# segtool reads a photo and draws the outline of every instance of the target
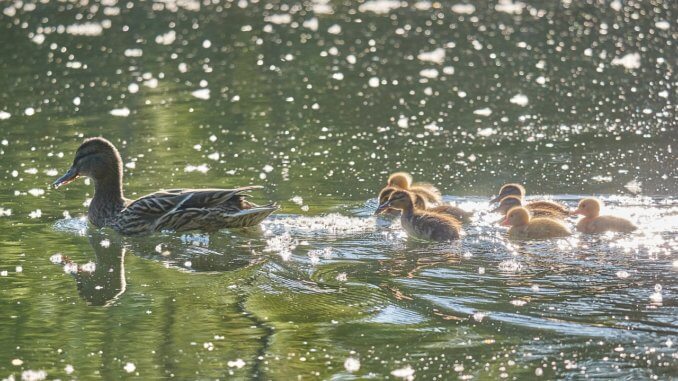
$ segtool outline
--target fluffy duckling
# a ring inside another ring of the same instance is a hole
[[[531,218],[527,209],[523,207],[515,207],[509,211],[501,225],[511,226],[507,233],[510,237],[522,239],[543,239],[548,238],[563,237],[571,235],[571,231],[563,224],[556,220],[544,217]]]
[[[431,203],[439,203],[442,199],[440,191],[436,187],[431,184],[425,183],[414,183],[411,174],[404,172],[397,172],[390,175],[387,182],[387,186],[395,187],[412,192],[424,198],[425,201]]]
[[[415,199],[415,208],[441,214],[447,215],[463,222],[470,222],[473,212],[467,212],[460,208],[452,205],[446,204],[435,206],[429,206],[424,197],[416,193],[411,193]],[[381,205],[388,201],[389,197],[395,192],[399,190],[399,188],[392,186],[386,186],[380,193],[378,199],[379,205]],[[399,215],[401,211],[391,208],[387,208],[379,213],[395,216]]]
[[[422,239],[443,242],[458,239],[460,235],[460,225],[459,221],[450,216],[423,210],[415,208],[415,196],[411,192],[403,190],[397,190],[391,194],[386,202],[380,204],[375,213],[376,215],[389,208],[397,209],[402,211],[401,218],[401,223],[408,235]]]
[[[629,220],[619,217],[606,215],[600,217],[601,202],[594,198],[587,198],[580,201],[577,209],[571,213],[585,216],[577,224],[577,230],[583,233],[595,234],[609,231],[618,232],[631,232],[639,228]]]
[[[551,210],[554,214],[558,214],[562,219],[570,214],[569,208],[559,203],[543,200],[529,202],[524,206],[529,209]],[[490,203],[494,203],[499,202],[507,196],[516,196],[522,201],[525,197],[525,189],[522,185],[515,183],[510,183],[502,186],[500,189],[499,195],[490,201]]]
[[[570,214],[564,214],[554,209],[543,209],[530,203],[524,206],[521,199],[517,196],[510,195],[512,196],[507,196],[501,199],[499,206],[498,206],[490,212],[497,212],[503,214],[504,216],[512,209],[516,207],[525,207],[530,213],[534,217],[548,217],[561,219]],[[538,205],[541,202],[537,202]]]

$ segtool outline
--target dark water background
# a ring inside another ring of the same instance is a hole
[[[584,378],[669,379],[678,377],[678,281],[678,178],[675,74],[677,5],[671,1],[473,2],[378,1],[280,2],[167,0],[163,1],[12,1],[0,2],[0,344],[0,377],[187,379],[387,379],[411,373],[418,380],[470,379]],[[124,159],[126,196],[137,197],[160,188],[265,185],[255,199],[279,201],[284,208],[259,229],[129,239],[89,228],[81,218],[93,189],[84,180],[54,192],[46,186],[70,165],[74,151],[84,137],[102,135],[117,144]],[[632,235],[581,236],[545,242],[509,242],[488,211],[487,199],[506,181],[524,182],[530,195],[546,195],[574,206],[582,195],[597,194],[607,202],[609,212],[634,219],[642,228]],[[396,224],[389,227],[370,217],[388,172],[405,170],[440,187],[447,199],[477,212],[462,241],[451,245],[409,241]]]

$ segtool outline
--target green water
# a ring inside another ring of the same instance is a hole
[[[579,378],[670,379],[678,377],[678,233],[678,182],[675,79],[676,53],[675,4],[671,2],[475,2],[473,7],[453,3],[399,2],[131,1],[52,1],[0,2],[0,338],[0,378],[97,379],[401,379],[412,371],[415,380]],[[91,229],[81,217],[94,188],[82,179],[54,192],[47,185],[68,168],[77,145],[88,136],[105,136],[118,146],[125,162],[125,196],[132,198],[163,188],[265,185],[254,200],[281,202],[282,210],[256,229],[202,234],[159,234],[143,238],[121,238],[111,231]],[[642,226],[637,233],[537,242],[508,242],[486,200],[508,181],[524,182],[530,195],[548,195],[573,207],[582,195],[599,195],[613,214],[626,216]],[[460,241],[453,244],[430,244],[407,239],[399,225],[373,219],[376,195],[390,171],[405,170],[439,187],[447,199],[477,213]]]

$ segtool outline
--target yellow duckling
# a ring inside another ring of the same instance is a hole
[[[460,235],[460,225],[459,221],[450,216],[423,210],[415,208],[415,197],[413,193],[403,190],[397,190],[391,194],[386,202],[380,204],[375,214],[381,213],[381,211],[391,208],[401,210],[401,224],[409,236],[427,240],[438,241],[448,241],[458,239]]]
[[[511,226],[507,233],[510,237],[522,239],[540,239],[562,237],[571,235],[571,231],[563,224],[556,220],[544,217],[531,218],[527,209],[523,207],[515,207],[509,211],[501,225]]]
[[[577,224],[577,230],[583,233],[595,234],[609,231],[618,232],[631,232],[639,228],[629,220],[620,217],[605,215],[607,216],[600,216],[601,202],[594,198],[587,198],[580,201],[577,209],[571,213],[585,216]]]
[[[415,208],[441,214],[447,215],[463,222],[470,222],[473,212],[467,212],[460,208],[449,204],[444,204],[436,206],[429,206],[424,197],[417,193],[413,193],[413,197],[415,198]],[[383,188],[379,195],[378,200],[380,206],[387,201],[392,194],[400,189],[394,186],[388,186]],[[379,213],[397,216],[401,212],[392,208],[387,208]]]
[[[551,210],[555,213],[559,214],[563,218],[571,214],[570,213],[569,209],[565,206],[559,203],[543,200],[529,202],[524,206],[529,209]],[[500,202],[504,198],[511,195],[516,196],[522,201],[525,197],[525,189],[522,185],[515,183],[510,183],[502,186],[500,189],[499,195],[490,201],[490,203]]]
[[[561,219],[570,214],[564,214],[557,210],[553,209],[542,209],[536,206],[531,203],[524,206],[521,199],[517,196],[510,195],[512,196],[507,196],[501,199],[499,206],[498,206],[490,212],[497,212],[503,214],[504,216],[512,209],[516,207],[525,207],[530,213],[534,217],[548,217]],[[537,202],[538,205],[541,202]]]
[[[425,183],[414,183],[411,174],[404,172],[397,172],[390,175],[387,182],[387,186],[396,187],[405,190],[407,190],[420,196],[428,203],[439,203],[442,199],[440,191],[436,187],[431,184]]]

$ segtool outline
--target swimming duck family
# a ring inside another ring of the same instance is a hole
[[[66,173],[53,183],[54,189],[65,185],[82,176],[86,176],[93,180],[95,191],[88,210],[88,219],[95,227],[110,227],[124,235],[136,235],[167,230],[179,232],[194,230],[210,232],[225,228],[242,228],[256,225],[278,208],[276,204],[259,206],[247,200],[247,192],[263,187],[253,186],[230,189],[177,189],[163,190],[147,195],[136,200],[129,200],[124,197],[122,185],[123,170],[121,157],[114,145],[104,138],[91,138],[84,141],[77,150],[72,164]]]
[[[458,220],[448,215],[433,212],[421,209],[415,208],[415,196],[412,192],[404,190],[397,190],[390,194],[388,200],[378,206],[375,214],[379,214],[381,211],[391,208],[401,211],[401,223],[408,235],[421,239],[435,241],[448,241],[458,239],[460,235],[461,225]]]
[[[628,233],[636,230],[638,227],[630,221],[620,217],[605,215],[601,216],[600,211],[602,204],[598,199],[592,198],[587,198],[580,201],[577,209],[571,213],[584,216],[577,222],[577,230],[583,233],[593,234],[607,232],[623,232]]]

